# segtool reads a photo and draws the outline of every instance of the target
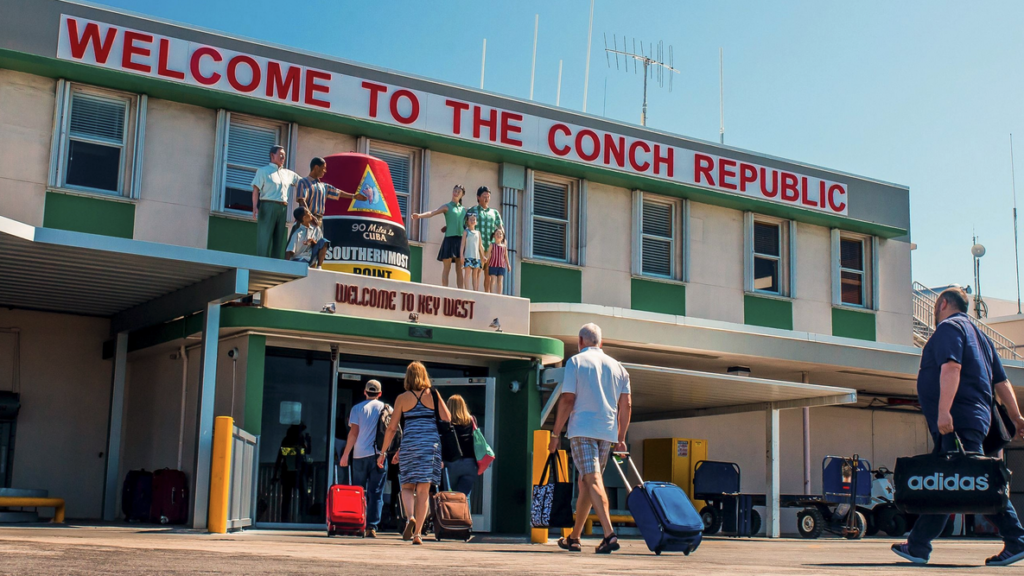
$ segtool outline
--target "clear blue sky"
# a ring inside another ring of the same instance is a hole
[[[655,88],[649,91],[649,127],[717,142],[719,123],[718,49],[725,53],[726,144],[909,186],[911,193],[914,279],[930,285],[972,282],[971,238],[974,229],[989,251],[982,261],[983,294],[1015,300],[1011,179],[1008,134],[1014,132],[1024,202],[1024,33],[1024,2],[891,2],[595,0],[588,112],[639,124],[642,78],[606,66],[603,33],[673,45],[678,74],[673,91]],[[146,14],[458,84],[479,86],[482,39],[487,38],[486,90],[528,98],[534,14],[541,15],[534,100],[554,105],[559,59],[564,60],[561,106],[579,111],[582,106],[589,0],[448,1],[228,0],[102,0],[107,4]]]

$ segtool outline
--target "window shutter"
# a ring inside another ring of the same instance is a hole
[[[253,178],[257,169],[269,163],[269,152],[271,147],[277,144],[279,137],[277,129],[231,122],[229,129],[227,159],[227,164],[225,176],[225,187],[246,190],[251,190]]]
[[[411,192],[412,176],[412,162],[410,156],[379,150],[372,150],[371,154],[387,163],[403,219],[407,222],[409,213],[408,209]]]
[[[643,233],[642,258],[642,273],[663,276],[672,276],[673,236],[673,210],[672,205],[654,202],[644,201],[642,213],[642,229]]]
[[[547,183],[534,182],[533,211],[535,218],[533,225],[533,255],[558,260],[567,260],[567,233],[568,191],[566,187]]]
[[[119,145],[124,144],[124,131],[127,103],[122,101],[97,98],[85,94],[75,93],[72,97],[72,102],[69,132],[71,136],[91,139]]]

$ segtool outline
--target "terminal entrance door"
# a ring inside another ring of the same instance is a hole
[[[366,382],[372,378],[382,383],[382,401],[393,405],[397,396],[404,392],[404,372],[383,369],[341,364],[339,368],[335,402],[336,410],[334,448],[335,460],[339,459],[343,451],[348,429],[348,416],[353,406],[365,399],[363,392]],[[454,393],[462,396],[488,442],[493,445],[494,439],[495,379],[488,377],[433,378],[432,383],[446,401]],[[490,469],[478,478],[469,498],[474,524],[474,532],[489,532],[491,527],[492,473]],[[389,468],[389,479],[385,487],[385,501],[381,527],[387,529],[393,527],[392,518],[397,512],[396,506],[399,487],[393,466]],[[343,484],[347,481],[348,471],[338,466],[334,472]]]

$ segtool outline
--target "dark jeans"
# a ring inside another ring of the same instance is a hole
[[[364,487],[367,504],[367,528],[376,530],[380,521],[383,504],[383,497],[387,472],[387,461],[383,469],[377,466],[377,456],[372,456],[363,458],[352,458],[352,485]]]
[[[445,463],[450,489],[465,494],[468,500],[470,496],[476,480],[478,468],[475,458],[462,458],[453,462]]]
[[[940,535],[949,519],[949,515],[922,515],[918,519],[908,538],[911,553],[927,559],[932,550],[931,541]],[[1024,550],[1024,531],[1013,507],[1010,503],[1006,510],[998,514],[984,516],[998,528],[1001,537],[1008,548],[1015,552]],[[957,430],[956,434],[960,439],[965,452],[982,452],[982,443],[986,434],[976,430]],[[933,435],[935,447],[934,454],[955,451],[955,439],[953,434],[938,436]]]

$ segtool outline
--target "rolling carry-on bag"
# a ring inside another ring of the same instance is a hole
[[[152,503],[150,518],[153,523],[168,524],[184,524],[188,517],[188,488],[186,475],[181,471],[164,468],[153,473],[152,486]]]
[[[445,470],[444,479],[449,485],[449,491],[439,491],[431,497],[431,508],[433,519],[433,531],[437,542],[446,539],[468,541],[472,535],[472,518],[470,506],[466,495],[460,492],[450,490],[450,483],[448,479],[447,470]]]
[[[151,518],[151,512],[153,496],[153,474],[143,469],[130,471],[126,475],[122,491],[122,511],[126,521],[131,522],[149,522]]]
[[[684,491],[676,485],[665,482],[643,482],[640,473],[627,453],[624,459],[641,482],[630,489],[630,484],[619,460],[613,456],[615,466],[629,491],[626,500],[628,508],[649,549],[659,555],[664,551],[682,552],[687,556],[700,545],[704,526],[701,518]]]
[[[352,535],[365,537],[367,504],[363,487],[335,483],[329,490],[327,501],[327,531],[328,537],[335,535]],[[351,469],[346,467],[349,471],[349,484],[351,484]]]

